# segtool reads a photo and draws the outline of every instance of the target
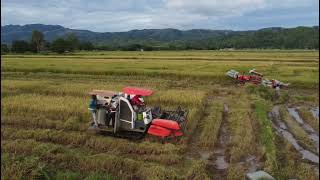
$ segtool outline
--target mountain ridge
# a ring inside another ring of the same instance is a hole
[[[312,43],[316,45],[307,45],[302,47],[318,47],[318,42],[312,42],[318,36],[319,26],[298,26],[293,28],[273,27],[269,27],[256,30],[247,30],[243,31],[227,30],[196,29],[182,30],[172,28],[158,29],[134,29],[129,31],[119,32],[96,32],[88,30],[72,29],[64,27],[60,25],[28,24],[25,25],[9,25],[1,26],[1,43],[10,44],[16,40],[21,40],[30,41],[32,32],[34,30],[40,31],[44,34],[45,40],[50,42],[59,37],[64,37],[70,33],[74,33],[82,41],[89,41],[97,45],[122,46],[125,44],[148,44],[154,46],[166,44],[179,43],[183,42],[185,44],[197,42],[198,43],[214,43],[218,41],[221,42],[226,41],[227,46],[234,44],[233,41],[237,41],[243,44],[250,43],[250,39],[255,41],[257,47],[264,43],[263,47],[268,47],[270,39],[275,39],[273,43],[283,43],[288,44],[292,43],[288,39],[292,40],[297,39],[294,43],[296,44],[305,42],[305,39],[308,39],[308,44]]]

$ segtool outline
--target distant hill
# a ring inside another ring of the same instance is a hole
[[[32,31],[37,30],[43,32],[45,39],[49,42],[59,37],[63,37],[69,33],[73,33],[77,35],[80,40],[87,41],[100,45],[119,46],[126,44],[140,43],[141,44],[149,44],[153,46],[163,46],[163,44],[179,44],[184,43],[185,46],[192,46],[196,43],[200,44],[204,43],[213,47],[213,48],[218,47],[212,44],[219,44],[224,43],[223,47],[237,47],[239,43],[246,46],[250,43],[255,49],[255,47],[259,48],[259,44],[263,44],[262,47],[267,47],[275,43],[279,44],[283,44],[279,46],[286,48],[285,44],[287,43],[304,44],[299,48],[318,48],[319,26],[307,27],[286,28],[276,27],[266,28],[258,30],[244,31],[220,30],[195,29],[189,30],[165,29],[153,29],[133,30],[125,32],[108,32],[102,33],[85,30],[70,29],[57,25],[29,24],[24,26],[16,25],[9,25],[1,26],[1,43],[10,44],[15,40],[30,40]]]
[[[212,30],[196,29],[184,31],[179,30],[175,29],[153,29],[133,30],[125,32],[108,32],[102,33],[85,30],[80,30],[65,28],[59,25],[28,24],[23,26],[17,25],[11,25],[1,26],[1,43],[10,43],[14,40],[30,40],[31,34],[33,30],[37,30],[43,32],[45,36],[46,40],[51,41],[58,37],[62,37],[69,33],[74,33],[78,36],[80,40],[83,40],[95,42],[103,42],[115,40],[145,40],[150,39],[158,41],[190,40],[204,39],[206,38],[223,36],[238,33],[233,31],[227,30]]]

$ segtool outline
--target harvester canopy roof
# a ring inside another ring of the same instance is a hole
[[[97,95],[105,97],[111,97],[117,94],[118,93],[114,91],[102,90],[92,90],[92,91],[88,93],[91,95]]]
[[[125,87],[124,89],[123,87],[123,92],[127,94],[131,94],[145,96],[149,96],[153,94],[153,91],[148,89],[139,88],[133,87]]]

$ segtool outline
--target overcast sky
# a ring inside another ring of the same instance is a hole
[[[1,0],[1,25],[16,24],[22,25],[38,23],[56,25],[61,25],[65,27],[77,29],[83,29],[100,32],[104,32],[125,31],[135,29],[166,28],[189,29],[222,29],[243,30],[256,29],[268,27],[282,27],[311,26],[319,24],[319,0],[103,0],[18,0]]]

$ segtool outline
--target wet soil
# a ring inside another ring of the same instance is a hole
[[[246,163],[249,164],[249,167],[247,171],[250,172],[248,173],[254,172],[258,170],[260,168],[261,164],[259,160],[256,156],[252,155],[248,157],[247,156]]]
[[[227,151],[227,147],[230,142],[230,134],[227,129],[228,117],[229,108],[225,103],[224,105],[224,109],[223,116],[219,132],[218,139],[218,140],[214,146],[214,150],[213,150],[212,154],[208,160],[207,166],[207,170],[210,174],[212,176],[214,175],[217,179],[217,177],[222,178],[226,176],[227,174],[227,170],[229,166],[229,156]]]
[[[230,166],[230,162],[229,145],[231,141],[231,136],[230,131],[228,128],[228,120],[229,108],[227,104],[224,104],[223,116],[221,122],[217,139],[213,149],[206,150],[202,148],[197,144],[200,134],[196,132],[201,132],[201,126],[199,122],[198,124],[196,130],[192,136],[188,144],[188,148],[186,151],[186,160],[191,160],[202,159],[206,164],[206,168],[207,172],[211,179],[225,179],[227,175],[229,166]],[[246,172],[254,172],[260,169],[262,164],[259,158],[253,155],[249,155],[236,164],[245,168]],[[201,117],[204,118],[209,115],[208,109],[209,109],[211,104],[214,99],[209,95],[205,105],[206,109]],[[214,98],[219,98],[218,96]]]
[[[295,119],[308,135],[310,139],[314,142],[314,145],[317,150],[317,153],[319,153],[319,137],[315,130],[308,124],[304,122],[302,118],[301,118],[299,114],[296,110],[296,108],[290,108],[288,107],[287,109],[290,115]]]
[[[187,147],[185,158],[188,160],[201,159],[205,161],[207,161],[211,155],[211,152],[206,150],[201,149],[198,144],[198,140],[200,135],[201,129],[201,124],[199,121],[195,129],[195,130],[191,136],[191,137],[188,142],[188,149]],[[204,107],[206,108],[201,116],[200,120],[205,119],[209,114],[210,105],[214,99],[214,97],[210,94],[208,94],[208,96],[206,100],[205,105]]]
[[[189,143],[186,155],[186,159],[202,159],[206,164],[206,169],[210,177],[214,179],[224,179],[224,176],[226,176],[229,165],[229,161],[227,155],[227,146],[230,140],[230,137],[226,127],[227,121],[227,114],[229,110],[227,105],[224,103],[224,109],[223,116],[219,131],[218,140],[214,146],[214,149],[205,150],[198,146],[197,142],[200,135],[196,132],[201,132],[201,128],[200,123],[198,125]],[[204,118],[209,115],[208,109],[209,110],[213,100],[213,99],[210,95],[206,102],[206,109],[203,115],[203,119]]]
[[[318,155],[315,154],[308,150],[303,148],[298,142],[289,130],[286,125],[281,119],[279,111],[279,106],[277,105],[275,106],[274,106],[272,110],[269,114],[269,117],[272,121],[272,125],[276,132],[285,139],[300,153],[302,157],[301,156],[302,159],[307,161],[310,163],[315,164],[319,164],[319,159]]]

